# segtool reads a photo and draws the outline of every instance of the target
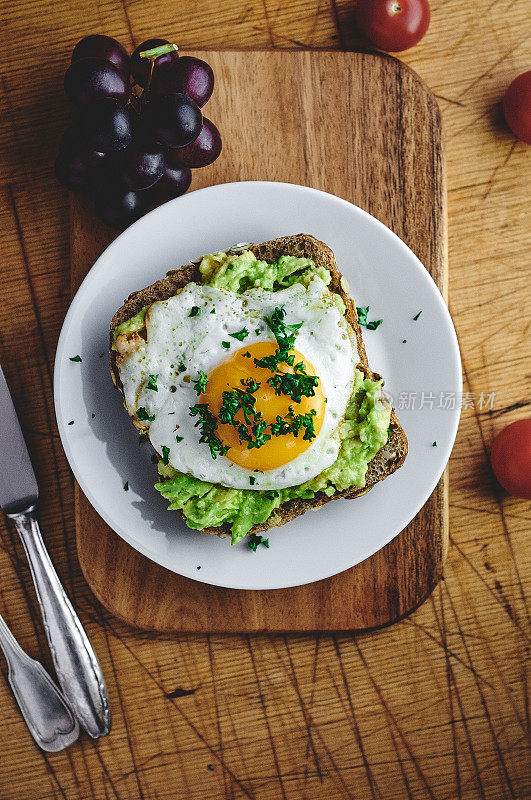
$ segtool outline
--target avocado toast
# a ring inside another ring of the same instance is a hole
[[[177,470],[170,460],[187,442],[178,425],[171,446],[154,443],[158,457],[160,480],[155,486],[170,503],[170,509],[180,511],[189,527],[220,536],[231,536],[233,544],[249,533],[256,533],[285,524],[310,508],[315,509],[338,497],[355,498],[401,467],[407,453],[407,440],[396,416],[381,393],[382,380],[369,369],[355,307],[348,293],[348,284],[339,271],[332,250],[308,234],[301,234],[277,239],[258,245],[239,246],[201,259],[196,263],[168,273],[166,277],[130,296],[111,321],[111,373],[135,426],[142,432],[150,433],[150,423],[157,415],[152,408],[139,404],[138,398],[159,399],[158,373],[146,375],[142,385],[142,394],[135,393],[133,402],[127,382],[123,383],[127,359],[142,360],[149,328],[155,329],[154,311],[191,288],[208,296],[186,314],[189,331],[196,314],[201,324],[217,310],[212,298],[223,292],[223,300],[247,303],[247,297],[289,298],[289,291],[299,297],[317,286],[338,324],[348,331],[355,357],[349,402],[337,427],[340,432],[338,457],[310,478],[262,490],[259,485],[268,470],[248,468],[248,489],[235,482],[208,480],[200,469]],[[314,418],[300,412],[295,400],[305,400],[288,388],[291,411],[263,429],[270,444],[289,443],[295,435],[297,448],[305,438],[307,448],[318,445],[311,424],[317,417],[316,408],[310,408]],[[263,314],[262,335],[271,339],[275,330],[277,359],[272,361],[270,383],[277,379],[275,395],[283,393],[282,382],[293,370],[281,344],[289,328],[291,348],[297,347],[297,336],[303,322],[285,326],[281,302],[270,316]],[[219,415],[209,415],[209,404],[201,402],[190,405],[188,413],[202,432],[200,451],[218,463],[231,459],[231,451],[217,435]],[[200,401],[208,398],[207,383],[214,384],[213,373],[198,371],[187,374],[187,364],[170,364],[177,374],[171,392],[195,386]],[[251,350],[244,349],[254,333],[245,326],[221,342],[228,355],[236,349],[252,363]],[[262,421],[258,410],[247,429],[256,432],[250,438],[240,422],[240,440],[248,441],[241,454],[247,458],[257,456],[262,443],[256,433]],[[248,378],[245,397],[252,405],[260,383]],[[318,377],[307,379],[305,367],[300,366],[299,384],[317,386]],[[291,435],[283,439],[279,434],[289,429]],[[268,361],[254,358],[255,365]],[[345,348],[350,344],[343,332]],[[205,420],[212,422],[207,431]],[[306,394],[315,395],[311,387]],[[180,382],[188,380],[188,387]]]

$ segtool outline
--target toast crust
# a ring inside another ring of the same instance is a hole
[[[318,509],[328,502],[342,497],[352,499],[366,493],[377,483],[395,472],[404,462],[408,449],[407,438],[392,408],[388,441],[369,463],[365,485],[360,488],[353,487],[342,491],[336,491],[330,498],[321,491],[312,499],[295,498],[282,504],[265,523],[254,525],[248,533],[257,533],[283,525],[311,509]],[[339,271],[333,252],[327,245],[307,233],[278,238],[258,245],[250,245],[246,248],[252,251],[259,259],[274,263],[282,254],[309,258],[318,266],[326,268],[331,274],[330,290],[341,296],[346,308],[345,317],[355,332],[360,362],[358,366],[370,378],[380,378],[370,370],[355,306],[349,294],[348,283]],[[168,299],[190,282],[203,283],[198,265],[190,265],[168,272],[166,277],[139,291],[132,293],[113,317],[110,326],[110,368],[114,383],[123,394],[117,363],[117,353],[112,348],[114,332],[117,326],[136,315],[144,307],[158,301]],[[204,533],[230,537],[230,522],[218,527],[202,529]]]

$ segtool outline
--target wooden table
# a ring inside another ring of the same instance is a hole
[[[527,793],[525,655],[529,632],[524,591],[530,573],[524,544],[531,517],[529,504],[504,496],[491,477],[487,455],[494,433],[511,421],[529,414],[529,200],[529,149],[511,136],[500,118],[499,101],[510,80],[529,67],[529,7],[526,1],[432,0],[432,26],[421,44],[403,57],[429,83],[440,102],[447,138],[450,272],[450,305],[460,339],[465,379],[465,408],[451,464],[451,544],[444,578],[430,599],[409,618],[383,631],[362,635],[168,637],[135,632],[103,611],[82,580],[75,553],[71,476],[56,431],[52,398],[52,370],[56,341],[68,302],[68,198],[50,173],[57,142],[70,114],[60,85],[70,49],[82,35],[101,31],[118,37],[127,47],[153,35],[167,35],[185,49],[235,47],[355,47],[360,44],[352,28],[352,2],[253,0],[246,2],[143,0],[84,2],[18,0],[4,5],[0,13],[2,85],[1,145],[1,274],[0,355],[34,459],[42,494],[42,524],[55,563],[90,635],[106,676],[113,713],[113,734],[96,743],[85,738],[64,754],[44,755],[32,743],[4,680],[0,680],[0,796],[1,800],[139,798],[167,800],[218,798],[284,799],[397,798],[524,798]],[[25,649],[51,666],[22,549],[1,518],[0,608]]]

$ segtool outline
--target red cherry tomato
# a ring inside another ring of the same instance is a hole
[[[531,69],[519,76],[511,83],[506,91],[503,101],[503,110],[506,121],[509,127],[516,136],[527,144],[531,144]]]
[[[524,499],[531,499],[531,418],[517,421],[509,425],[496,436],[491,449],[491,462],[494,473],[498,481],[509,494]]]
[[[430,20],[430,8],[428,0],[359,0],[355,10],[355,18],[357,26],[367,39],[377,47],[383,50],[394,52],[405,50],[412,47],[420,41],[427,31]]]

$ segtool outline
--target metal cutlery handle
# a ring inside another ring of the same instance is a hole
[[[0,646],[4,653],[9,667],[9,682],[22,714],[33,737],[42,749],[52,752],[64,749],[78,739],[79,727],[76,719],[59,690],[42,665],[24,652],[0,615]]]
[[[16,526],[22,540],[28,559],[37,595],[41,608],[46,633],[59,683],[73,711],[89,735],[94,738],[107,734],[110,727],[110,717],[108,701],[104,680],[96,657],[79,619],[70,602],[58,577],[42,539],[34,506],[23,512],[8,514]]]

